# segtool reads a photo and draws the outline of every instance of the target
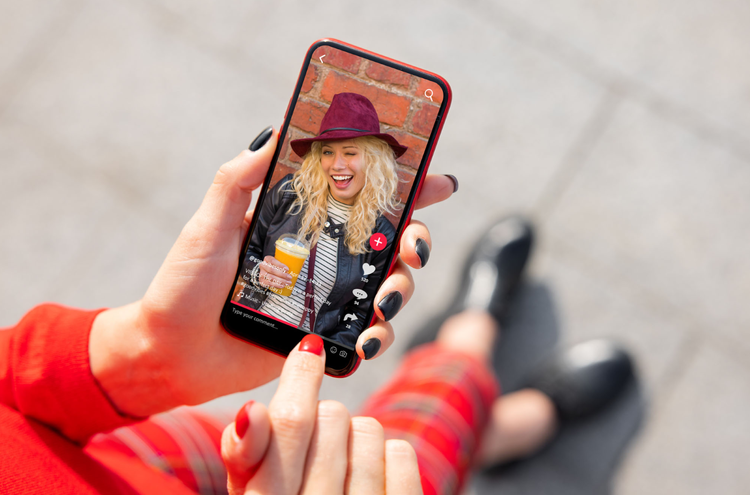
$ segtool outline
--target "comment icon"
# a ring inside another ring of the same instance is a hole
[[[360,289],[354,289],[353,292],[354,296],[358,299],[363,299],[367,297],[367,293],[364,290]]]

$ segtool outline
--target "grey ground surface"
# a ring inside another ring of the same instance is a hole
[[[746,494],[750,475],[745,465],[750,455],[750,304],[750,199],[750,6],[733,0],[536,1],[519,0],[336,2],[213,2],[162,0],[122,2],[86,0],[3,2],[0,11],[0,325],[12,324],[35,303],[48,300],[89,308],[119,305],[140,298],[181,228],[199,204],[219,165],[234,156],[267,124],[280,125],[305,50],[316,39],[333,36],[441,74],[453,85],[454,103],[433,160],[432,171],[457,175],[462,186],[450,201],[414,215],[432,227],[434,246],[429,265],[415,276],[418,292],[394,322],[399,339],[387,354],[346,380],[325,379],[322,395],[355,407],[395,369],[402,348],[425,315],[438,311],[450,298],[465,252],[491,221],[511,211],[532,216],[541,238],[525,285],[507,326],[497,360],[506,391],[518,386],[520,376],[551,348],[605,335],[623,342],[637,357],[639,381],[617,404],[590,422],[567,426],[552,446],[530,461],[474,477],[469,493]],[[220,400],[204,407],[234,409],[250,397],[267,401],[275,384]]]

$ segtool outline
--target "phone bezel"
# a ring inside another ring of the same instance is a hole
[[[398,255],[401,236],[413,213],[415,199],[420,191],[451,102],[452,96],[450,87],[444,79],[438,75],[335,39],[326,38],[317,41],[310,46],[304,59],[293,95],[289,102],[279,136],[279,145],[283,142],[288,130],[312,56],[319,47],[329,46],[416,76],[438,84],[443,92],[443,101],[438,112],[431,134],[428,140],[398,227],[389,258],[387,271],[380,284],[392,273]],[[228,333],[239,339],[265,349],[285,358],[306,334],[309,333],[282,322],[278,330],[269,331],[265,324],[248,322],[248,317],[234,312],[233,308],[255,313],[268,319],[273,319],[261,313],[235,304],[231,301],[236,282],[241,272],[243,259],[260,211],[257,207],[244,242],[237,270],[221,315],[221,323]],[[351,375],[361,363],[355,348],[350,356],[342,359],[347,363],[339,366],[342,361],[337,352],[332,352],[332,348],[338,348],[341,344],[323,337],[327,357],[326,364],[326,374],[336,377],[345,377]],[[264,201],[282,146],[277,146],[256,204],[261,205]],[[371,326],[376,317],[373,303],[370,317],[365,328]]]

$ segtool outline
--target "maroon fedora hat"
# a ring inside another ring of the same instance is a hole
[[[313,142],[351,139],[364,136],[373,136],[384,140],[394,150],[396,158],[402,156],[408,148],[402,145],[391,135],[380,132],[379,118],[373,105],[368,98],[359,94],[351,93],[340,93],[333,96],[331,104],[321,122],[320,131],[317,137],[292,140],[290,145],[296,154],[303,157],[308,153]]]

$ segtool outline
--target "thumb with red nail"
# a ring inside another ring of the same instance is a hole
[[[249,400],[238,412],[234,423],[229,425],[223,432],[221,444],[221,451],[227,471],[229,495],[243,494],[245,486],[259,466],[266,452],[269,442],[271,431],[270,422],[267,409],[263,404]]]

